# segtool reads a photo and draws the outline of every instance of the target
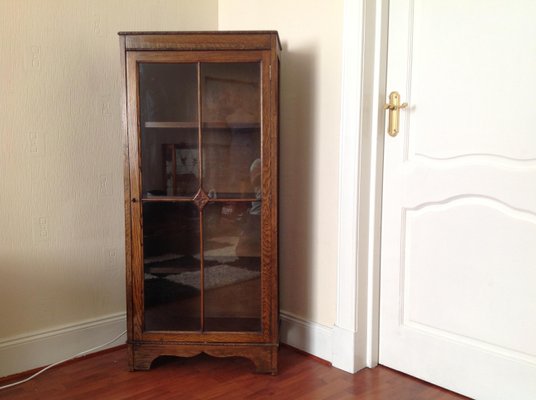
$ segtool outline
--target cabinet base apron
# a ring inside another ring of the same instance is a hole
[[[192,357],[204,353],[216,357],[243,357],[252,361],[256,368],[257,373],[271,374],[273,375],[277,374],[278,344],[246,344],[242,345],[212,344],[199,344],[139,342],[128,344],[129,362],[129,367],[131,371],[142,370],[149,370],[153,361],[160,356]]]

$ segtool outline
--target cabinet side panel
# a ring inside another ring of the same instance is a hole
[[[272,229],[273,225],[272,220],[273,194],[272,192],[273,184],[273,162],[271,124],[271,93],[270,88],[271,62],[270,51],[266,51],[263,55],[262,64],[262,177],[262,195],[263,199],[262,210],[262,224],[261,228],[262,242],[262,270],[263,330],[265,341],[269,342],[273,342],[273,311],[274,307],[273,296],[274,259],[273,254],[273,245],[274,239]]]

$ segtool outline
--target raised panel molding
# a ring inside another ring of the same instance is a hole
[[[536,162],[536,158],[529,157],[525,158],[516,158],[505,155],[489,153],[472,153],[455,155],[447,156],[439,157],[441,156],[432,156],[425,154],[416,152],[415,156],[428,160],[435,161],[449,161],[460,160],[469,161],[475,163],[491,162],[512,163],[523,163],[523,167],[527,167],[527,163],[533,164]],[[531,167],[534,165],[530,165]]]
[[[536,161],[536,151],[531,144],[533,130],[529,121],[533,103],[533,55],[536,50],[536,43],[527,44],[527,38],[536,36],[536,28],[531,17],[531,10],[522,2],[508,2],[496,3],[493,12],[483,12],[479,3],[460,1],[438,2],[426,0],[410,0],[407,20],[407,32],[397,32],[408,37],[408,57],[406,61],[407,87],[409,91],[405,99],[409,104],[405,117],[405,132],[409,132],[409,121],[411,117],[412,136],[406,138],[406,159],[415,157],[431,160],[449,160],[464,157],[472,160],[493,159],[527,162]],[[522,97],[516,100],[516,107],[509,108],[511,88],[524,87]],[[465,17],[458,19],[455,31],[443,12],[456,13]],[[472,35],[476,19],[480,25],[479,35]],[[515,132],[516,140],[510,141],[501,140]],[[499,77],[493,72],[498,70],[512,71]],[[495,118],[474,118],[491,112]],[[528,46],[502,46],[506,43],[521,43]],[[479,77],[485,79],[475,79],[474,70],[479,71]],[[471,82],[470,90],[466,91],[465,82]],[[511,27],[498,30],[498,25]],[[487,132],[484,138],[479,132]],[[443,44],[448,41],[452,47]],[[453,98],[457,101],[443,101]],[[428,84],[433,79],[434,85]]]
[[[402,323],[405,328],[419,331],[520,361],[536,364],[536,345],[530,351],[515,348],[517,343],[530,343],[536,334],[536,326],[527,324],[523,316],[516,313],[530,298],[533,292],[532,283],[536,278],[533,266],[536,262],[536,249],[533,244],[536,239],[536,216],[533,212],[517,208],[491,197],[480,195],[462,195],[435,202],[426,203],[410,209],[404,209],[401,228],[402,260],[400,274],[402,283],[400,295]],[[479,272],[483,263],[491,274],[483,281]],[[484,303],[482,299],[490,298],[487,293],[492,290],[495,294],[493,304]],[[489,248],[485,256],[472,252],[472,248]],[[471,320],[463,319],[458,311],[461,307]],[[522,282],[509,278],[522,275],[528,278]],[[434,261],[433,276],[429,263]],[[430,232],[435,232],[435,236],[430,236]]]

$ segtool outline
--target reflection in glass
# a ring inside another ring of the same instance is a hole
[[[204,210],[204,267],[205,331],[261,331],[261,284],[260,207],[256,207],[257,203],[232,202],[218,203],[208,203]]]
[[[140,113],[143,197],[160,196],[191,196],[197,191],[199,184],[198,161],[197,72],[197,64],[167,64],[141,63],[139,67],[140,91]]]
[[[195,331],[201,329],[200,313],[201,305],[200,291],[201,279],[199,253],[200,249],[199,240],[199,213],[196,207],[190,203],[143,203],[144,298],[145,320],[145,330],[162,330]]]
[[[260,158],[260,108],[261,102],[260,79],[260,63],[206,63],[201,65],[203,121],[203,187],[211,198],[250,198],[255,197],[255,188],[251,185],[250,174],[250,169],[254,161]]]
[[[162,150],[164,157],[164,161],[166,194],[170,196],[190,196],[197,191],[199,186],[198,173],[199,168],[198,161],[198,151],[197,146],[189,146],[187,143],[183,142],[178,144],[162,144]]]
[[[199,186],[198,171],[198,136],[195,130],[153,129],[146,128],[143,130],[146,134],[142,136],[142,174],[143,198],[158,196],[185,196],[190,197],[197,192]]]
[[[201,63],[202,139],[202,166],[199,159],[198,88],[196,64],[169,64],[141,63],[139,67],[140,91],[141,165],[143,198],[153,200],[143,202],[143,233],[145,330],[232,332],[244,331],[257,332],[261,331],[261,161],[261,118],[260,63]],[[194,197],[200,186],[200,167],[202,167],[203,188],[209,197],[221,201],[208,203],[203,210],[203,271],[201,271],[199,210],[193,202],[164,202],[157,199],[162,196]]]
[[[256,190],[255,183],[251,180],[255,161],[260,159],[260,134],[237,130],[224,131],[204,130],[203,145],[204,182],[203,183],[204,189],[211,198],[256,198]],[[260,169],[257,177],[260,183]]]

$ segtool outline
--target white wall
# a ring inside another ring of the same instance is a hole
[[[5,0],[0,3],[0,213],[0,376],[47,364],[69,354],[103,342],[107,334],[115,333],[123,328],[125,307],[123,193],[120,111],[120,70],[117,31],[140,30],[217,30],[217,0],[164,0],[154,1],[132,0],[53,0]]]
[[[280,249],[281,301],[282,311],[304,320],[331,327],[336,317],[337,218],[338,214],[338,156],[339,144],[343,0],[256,0],[219,0],[219,30],[278,30],[283,46],[281,88],[281,201]]]
[[[246,1],[242,0],[154,0],[98,0],[89,2],[81,0],[5,0],[0,5],[0,184],[0,377],[50,363],[100,343],[124,329],[125,291],[121,132],[120,121],[120,70],[117,32],[133,30],[196,30],[261,29],[278,30],[283,44],[281,103],[281,306],[288,318],[283,324],[292,323],[295,345],[303,344],[311,328],[320,334],[322,351],[300,346],[330,360],[330,328],[336,319],[336,291],[339,121],[343,0]]]

